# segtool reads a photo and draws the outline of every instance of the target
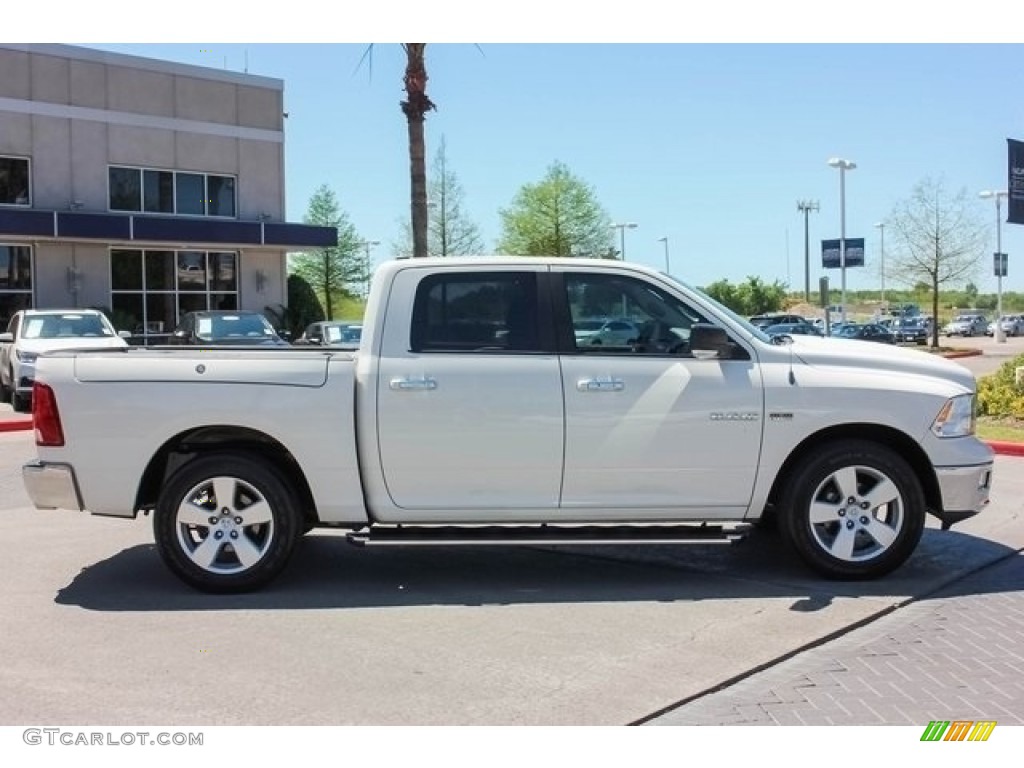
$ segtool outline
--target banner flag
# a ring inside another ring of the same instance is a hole
[[[1008,198],[1007,223],[1024,224],[1024,142],[1007,138],[1008,146]]]
[[[822,240],[822,268],[827,269],[842,268],[842,257],[839,238],[829,240]],[[845,267],[853,267],[864,266],[864,238],[846,238]]]

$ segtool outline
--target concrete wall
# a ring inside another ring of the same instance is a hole
[[[0,44],[0,154],[30,157],[33,208],[67,210],[74,201],[83,211],[108,211],[108,165],[116,164],[170,170],[183,170],[236,176],[237,215],[245,221],[265,216],[284,222],[283,82],[275,79],[60,45]],[[109,305],[109,244],[60,243],[35,242],[35,301],[37,306]],[[284,252],[275,250],[240,251],[240,301],[246,309],[285,302]],[[83,273],[77,297],[68,293],[66,271],[72,264]],[[261,295],[255,291],[257,270],[266,276]]]

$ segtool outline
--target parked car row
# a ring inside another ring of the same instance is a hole
[[[96,348],[127,348],[130,331],[117,331],[103,312],[95,309],[65,309],[43,310],[31,309],[16,312],[0,336],[0,402],[10,402],[16,412],[31,411],[31,396],[36,360],[41,353],[54,350]],[[285,335],[278,332],[262,312],[250,310],[206,310],[185,313],[173,331],[165,339],[171,345],[220,346],[256,346],[291,347]],[[359,348],[362,324],[342,321],[321,321],[309,325],[294,344],[315,345],[352,349]]]

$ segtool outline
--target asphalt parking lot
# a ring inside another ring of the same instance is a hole
[[[202,595],[185,588],[164,569],[153,548],[149,520],[126,521],[30,509],[17,470],[33,452],[31,432],[0,434],[0,541],[4,543],[0,603],[5,622],[0,644],[6,662],[0,670],[0,724],[333,725],[373,724],[436,725],[612,725],[638,722],[682,702],[881,616],[896,617],[908,601],[923,600],[985,566],[1009,558],[1024,547],[1024,474],[1017,458],[997,457],[993,502],[983,514],[948,533],[929,528],[911,562],[884,580],[858,584],[823,583],[792,561],[771,533],[759,533],[737,546],[598,549],[356,549],[329,534],[308,535],[285,574],[263,593],[231,597]]]

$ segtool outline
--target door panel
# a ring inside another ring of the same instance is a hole
[[[562,409],[558,360],[555,356],[436,355],[405,360],[381,359],[379,386],[379,434],[382,466],[389,495],[397,506],[409,509],[468,509],[482,507],[501,509],[557,508],[562,462]]]
[[[728,361],[629,356],[587,356],[563,358],[563,392],[566,404],[566,462],[562,496],[562,507],[603,506],[627,508],[745,506],[750,499],[760,451],[763,398],[758,368],[750,361]],[[579,385],[588,381],[612,383],[597,390]]]
[[[377,431],[383,478],[390,499],[397,507],[420,512],[405,517],[410,520],[438,519],[433,510],[491,509],[497,519],[503,510],[516,510],[507,519],[532,517],[526,510],[557,510],[562,473],[564,416],[559,360],[553,349],[550,314],[538,297],[538,270],[508,269],[467,272],[404,270],[397,275],[392,295],[399,321],[392,324],[390,312],[385,330],[385,347],[389,352],[378,359],[377,396]]]
[[[573,273],[569,267],[559,274],[555,313],[571,326],[613,315],[626,319],[639,329],[634,343],[616,348],[593,348],[568,328],[561,338],[566,424],[565,468],[561,504],[564,510],[597,507],[618,509],[743,508],[749,504],[758,466],[762,438],[763,386],[759,368],[751,349],[732,338],[727,359],[695,359],[689,348],[690,332],[695,325],[715,322],[708,315],[661,284],[638,277],[595,273]]]

